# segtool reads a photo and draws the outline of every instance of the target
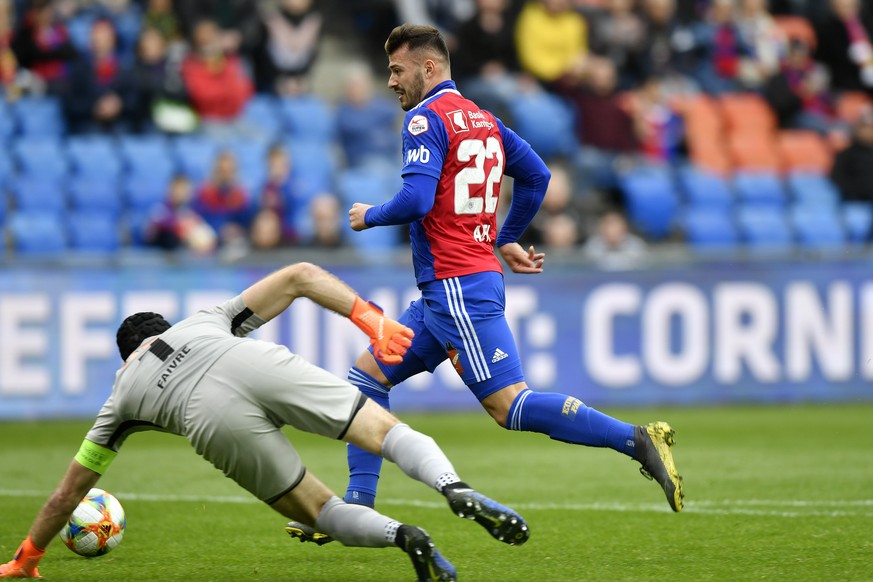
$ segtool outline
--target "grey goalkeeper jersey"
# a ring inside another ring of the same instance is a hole
[[[110,397],[105,402],[93,426],[85,437],[89,440],[117,451],[129,433],[144,430],[158,430],[185,436],[185,411],[190,394],[212,365],[227,351],[241,342],[254,341],[243,337],[266,322],[244,305],[242,295],[238,296],[214,308],[200,312],[174,325],[161,335],[145,340],[135,353],[117,373]]]

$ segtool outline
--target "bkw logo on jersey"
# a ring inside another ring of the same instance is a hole
[[[417,149],[407,151],[406,160],[406,165],[414,162],[419,162],[423,164],[428,164],[430,157],[430,152],[424,145],[420,145]]]

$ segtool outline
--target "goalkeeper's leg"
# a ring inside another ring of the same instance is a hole
[[[403,524],[364,506],[348,504],[339,499],[311,473],[306,473],[298,485],[271,505],[277,511],[302,523],[311,525],[346,546],[369,547],[384,547],[397,546],[409,556],[415,569],[418,580],[450,581],[456,579],[455,569],[436,549],[431,539],[425,531],[419,527]]]

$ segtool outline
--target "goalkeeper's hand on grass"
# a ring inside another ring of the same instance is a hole
[[[35,547],[28,537],[19,547],[14,559],[4,564],[0,564],[0,579],[41,578],[37,568],[38,564],[45,552]]]
[[[370,302],[364,301],[357,296],[349,319],[370,337],[370,342],[376,359],[387,365],[395,365],[400,363],[411,345],[414,333],[411,329],[385,316],[381,308]]]

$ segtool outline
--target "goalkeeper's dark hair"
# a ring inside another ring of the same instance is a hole
[[[126,360],[139,346],[146,338],[158,335],[170,328],[171,324],[167,322],[161,314],[150,312],[139,312],[126,318],[118,328],[116,339],[117,344],[122,360]]]
[[[436,27],[424,25],[416,25],[407,23],[394,28],[390,34],[385,44],[385,52],[389,56],[406,45],[409,51],[428,50],[438,54],[448,64],[450,60],[448,48],[442,35]]]

